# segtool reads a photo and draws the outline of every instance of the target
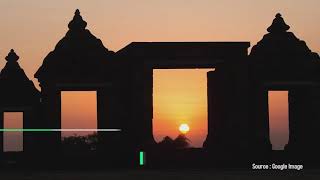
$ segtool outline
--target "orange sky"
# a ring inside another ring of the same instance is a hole
[[[96,91],[63,91],[61,94],[61,128],[66,129],[97,129],[97,110]],[[62,132],[62,137],[73,135],[78,135],[82,136],[94,133],[92,132]]]
[[[21,132],[4,132],[4,142],[3,140],[4,150],[5,152],[16,151],[22,151],[23,149],[23,133]],[[23,113],[21,112],[5,112],[4,115],[4,128],[23,128]]]
[[[231,0],[165,0],[159,1],[141,0],[137,1],[127,0],[112,0],[108,1],[96,0],[70,0],[66,1],[60,0],[53,1],[45,0],[0,0],[0,68],[5,64],[4,58],[12,47],[21,57],[20,62],[31,79],[45,57],[65,34],[67,30],[67,24],[72,19],[75,9],[79,8],[83,17],[88,23],[88,27],[93,34],[100,38],[107,48],[116,51],[134,41],[250,41],[252,45],[259,41],[266,32],[266,28],[270,25],[276,13],[280,11],[290,28],[299,38],[304,39],[312,50],[320,53],[320,41],[317,40],[320,33],[320,13],[319,9],[320,1],[316,0],[303,1],[299,0],[270,0],[266,1],[248,0],[235,1]]]
[[[153,119],[153,131],[155,140],[159,142],[163,139],[164,136],[169,136],[172,138],[176,138],[180,133],[178,129],[180,124],[185,123],[190,126],[190,130],[186,135],[190,140],[193,146],[197,147],[201,147],[207,134],[207,80],[206,73],[211,69],[192,69],[176,70],[158,69],[153,71],[154,80],[153,95],[154,110]]]
[[[288,99],[288,91],[269,91],[269,116],[270,136],[270,140],[273,146],[273,149],[277,150],[281,150],[285,148],[283,147],[288,143],[289,137],[289,125],[288,118],[289,120]]]
[[[38,88],[38,82],[32,77],[41,64],[44,58],[54,47],[67,31],[67,24],[72,19],[75,9],[79,8],[83,17],[88,23],[87,28],[102,41],[108,49],[116,51],[134,41],[250,41],[252,46],[258,42],[266,32],[266,28],[270,25],[276,13],[281,12],[285,20],[297,37],[306,41],[308,46],[315,52],[320,52],[320,43],[318,39],[320,32],[319,22],[320,14],[319,7],[320,1],[316,0],[303,1],[299,0],[270,0],[266,1],[246,0],[237,1],[231,0],[165,0],[159,1],[141,0],[137,1],[127,0],[102,1],[98,0],[85,1],[73,0],[64,1],[34,0],[27,1],[15,0],[0,0],[0,69],[5,65],[5,57],[11,48],[14,48],[20,57],[19,61],[30,79],[32,79]],[[201,126],[193,121],[206,118],[206,113],[204,113],[205,101],[199,100],[197,107],[193,107],[189,104],[179,105],[181,99],[180,93],[169,95],[177,100],[169,110],[163,104],[167,103],[162,94],[167,94],[166,88],[154,97],[157,102],[156,107],[161,107],[158,113],[161,120],[155,117],[154,123],[166,122],[175,119],[170,128],[170,133],[174,137],[177,130],[177,124],[181,121],[190,121],[191,126],[190,137],[195,129]],[[198,81],[203,75],[200,71],[193,75],[189,71],[185,74],[178,71],[166,79],[167,73],[159,72],[159,77],[155,76],[155,80],[165,83],[179,85],[174,82],[183,82],[187,77],[192,76],[189,80],[189,86],[202,86]],[[181,93],[190,93],[185,101],[193,101],[192,88],[187,88],[192,90]],[[173,109],[177,109],[174,113],[174,118],[168,116]],[[70,110],[68,117],[74,116]],[[278,110],[279,118],[283,111]],[[195,145],[201,144],[199,139]],[[199,92],[205,91],[199,87]],[[196,137],[203,137],[202,133]],[[186,109],[187,114],[181,110]]]

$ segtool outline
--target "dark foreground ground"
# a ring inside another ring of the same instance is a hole
[[[207,180],[231,180],[235,179],[240,180],[273,179],[271,180],[284,179],[296,180],[305,179],[311,179],[320,180],[320,164],[316,163],[316,166],[308,163],[289,161],[283,156],[282,152],[275,152],[270,156],[268,160],[263,159],[263,161],[259,160],[252,161],[254,164],[245,157],[237,156],[222,157],[214,159],[203,152],[194,149],[175,152],[168,152],[164,151],[152,154],[152,152],[147,152],[146,164],[143,166],[139,166],[139,158],[136,154],[129,157],[120,157],[125,160],[115,164],[109,162],[118,162],[119,157],[117,155],[110,160],[110,156],[99,156],[96,154],[91,155],[67,154],[63,156],[41,156],[42,158],[35,156],[23,156],[20,154],[9,154],[4,158],[0,168],[0,180],[95,180],[121,179],[148,180]],[[255,164],[267,165],[276,164],[303,164],[303,170],[292,170],[294,169],[279,170],[279,168],[266,170],[257,170],[252,166]],[[312,162],[320,162],[318,159],[314,158]],[[125,169],[124,170],[124,166],[129,166]]]
[[[96,180],[119,179],[152,180],[177,180],[181,179],[188,180],[204,180],[208,179],[213,180],[231,180],[235,179],[240,180],[253,180],[260,179],[264,180],[271,179],[275,180],[280,179],[288,179],[292,180],[299,179],[309,179],[320,180],[320,170],[310,170],[296,172],[292,171],[234,171],[230,170],[224,171],[211,170],[207,169],[208,170],[129,170],[105,171],[69,172],[58,171],[42,172],[0,172],[0,180],[33,180],[31,179],[40,180]]]

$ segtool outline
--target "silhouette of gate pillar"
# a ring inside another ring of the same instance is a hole
[[[132,81],[133,88],[132,97],[132,121],[129,122],[130,126],[135,127],[135,128],[130,129],[131,133],[131,136],[137,136],[131,139],[135,141],[134,147],[137,151],[142,149],[146,149],[155,144],[152,128],[153,110],[153,71],[152,67],[146,65],[140,62],[134,65],[134,78]]]
[[[47,129],[60,129],[61,127],[61,92],[54,87],[54,85],[48,86],[43,85],[41,86],[42,90],[41,92],[42,94],[41,100],[42,106],[42,111],[43,109],[42,117],[43,121],[41,123],[42,128]],[[49,152],[59,152],[60,149],[61,133],[57,132],[44,132],[42,136],[43,140],[43,143],[42,147],[44,151]]]
[[[319,133],[318,129],[320,126],[320,121],[319,123],[320,115],[319,109],[320,103],[320,96],[319,92],[320,88],[318,84],[317,86],[304,87],[300,87],[292,88],[289,92],[289,130],[290,132],[289,137],[289,141],[284,150],[298,152],[298,154],[303,154],[304,149],[308,149],[309,154],[318,154],[320,147],[317,141],[312,141],[318,137],[319,137]]]
[[[215,70],[207,73],[208,81],[207,79],[208,102],[208,135],[204,143],[204,147],[214,151],[219,151],[227,154],[227,152],[232,152],[232,154],[245,152],[248,148],[248,115],[249,105],[248,103],[249,95],[247,91],[248,87],[248,70],[247,63],[244,58],[243,61],[239,60],[238,62],[228,63],[223,63],[216,65]]]
[[[218,148],[222,146],[224,142],[224,128],[226,123],[224,119],[225,119],[226,113],[226,101],[224,101],[225,96],[225,92],[226,92],[224,87],[222,87],[223,85],[224,76],[222,74],[221,69],[215,68],[215,71],[209,71],[207,74],[207,91],[208,113],[208,134],[203,146],[209,148],[218,147]]]
[[[252,146],[252,152],[257,152],[262,153],[270,151],[272,148],[272,146],[270,142],[269,127],[269,117],[268,96],[268,89],[264,89],[266,88],[259,86],[261,87],[253,88],[253,89],[251,97],[252,101],[251,102],[251,106],[250,111],[252,116],[251,117],[250,128],[252,133],[251,137],[252,141],[250,142],[255,146]]]
[[[153,69],[150,67],[149,67],[144,70],[144,79],[145,85],[144,83],[143,90],[144,94],[143,103],[145,111],[143,116],[144,116],[145,121],[144,124],[146,130],[142,136],[145,136],[146,140],[145,144],[149,145],[155,143],[155,141],[153,135],[153,127],[152,123],[153,115]],[[151,122],[150,120],[151,118]]]
[[[113,86],[113,83],[112,85],[108,85],[97,89],[97,125],[99,129],[120,129],[122,130],[121,126],[118,121],[117,114],[115,114],[115,109],[114,105],[116,101],[116,98]],[[110,150],[112,149],[116,151],[119,151],[118,146],[119,148],[119,133],[123,133],[122,132],[116,133],[110,132],[98,132],[99,144],[98,150],[100,150],[105,153],[107,151],[105,150]],[[112,136],[109,135],[113,133]]]

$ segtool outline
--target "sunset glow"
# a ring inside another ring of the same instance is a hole
[[[192,131],[188,132],[187,136],[191,141],[191,145],[197,147],[202,147],[203,142],[207,134],[207,79],[206,74],[210,69],[181,69],[175,70],[161,69],[157,69],[153,71],[154,82],[153,91],[153,131],[154,137],[157,142],[161,141],[165,136],[169,136],[172,138],[176,138],[180,133],[178,127],[182,124],[188,124],[192,129]]]
[[[148,0],[134,1],[130,0],[116,1],[102,1],[95,0],[87,1],[71,0],[60,2],[35,0],[31,1],[11,0],[2,0],[0,4],[0,22],[2,26],[0,36],[0,67],[3,68],[6,62],[4,59],[10,49],[14,48],[20,57],[19,63],[27,75],[40,91],[39,81],[34,78],[34,74],[48,54],[65,35],[68,30],[68,25],[74,14],[75,9],[79,8],[84,19],[88,24],[87,28],[98,38],[102,41],[105,47],[116,52],[132,42],[144,42],[229,41],[249,41],[252,47],[267,33],[266,29],[271,23],[276,13],[280,12],[297,37],[305,41],[312,51],[320,53],[320,46],[319,35],[320,25],[318,21],[320,17],[320,0],[303,1],[299,0],[265,1],[248,0],[238,1],[226,0],[222,1],[210,0],[199,1],[195,0],[185,1],[180,0],[172,1],[152,1]],[[191,129],[187,134],[193,147],[201,147],[207,133],[207,109],[206,72],[209,70],[201,69],[195,70],[154,70],[153,105],[153,134],[156,141],[160,142],[165,135],[174,138],[180,133],[178,127],[183,123],[187,123]],[[62,108],[61,112],[62,128],[97,128],[96,99],[96,92],[62,92]],[[270,136],[275,149],[281,149],[287,141],[288,136],[287,107],[286,92],[273,93],[269,96],[270,124]],[[20,119],[23,115],[5,114],[5,119]],[[13,127],[20,127],[22,123],[18,120],[17,122],[11,121],[4,123],[14,123]],[[70,132],[62,135],[70,135],[75,134]],[[21,147],[21,141],[17,146]]]
[[[97,129],[97,110],[96,91],[61,91],[61,114],[62,128],[67,129]],[[94,133],[92,132],[85,132],[62,132],[62,137],[74,135],[79,135],[83,136]]]
[[[288,104],[288,91],[269,91],[269,118],[270,136],[270,140],[272,144],[274,150],[283,150],[285,145],[288,143],[289,135],[289,125]]]
[[[3,134],[3,138],[4,152],[12,152],[23,151],[23,132],[4,132]],[[23,128],[23,112],[5,112],[4,115],[4,128]]]

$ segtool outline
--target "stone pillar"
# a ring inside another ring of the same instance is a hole
[[[237,141],[238,131],[234,126],[240,121],[241,117],[238,117],[236,104],[238,103],[235,94],[236,89],[234,82],[234,78],[233,73],[231,68],[225,64],[223,64],[216,67],[214,72],[208,72],[208,136],[204,146],[208,148],[217,150],[220,149],[224,151],[228,149],[230,151],[232,147]]]
[[[110,128],[111,129],[119,128],[121,127],[117,126],[117,122],[115,118],[114,110],[114,105],[115,99],[112,94],[111,91],[111,87],[104,87],[97,90],[97,128],[100,129]],[[119,133],[117,132],[98,132],[99,142],[99,146],[100,150],[104,151],[104,150],[113,148],[114,147],[116,142],[113,140],[115,140],[114,136],[115,136]]]
[[[43,88],[42,91],[42,100],[43,116],[41,121],[40,122],[42,126],[41,128],[54,129],[60,129],[61,127],[61,91],[57,90],[57,89],[53,87],[51,88]],[[44,132],[42,135],[43,143],[42,141],[42,146],[45,152],[54,152],[54,154],[58,154],[59,153],[56,153],[61,151],[61,132]]]
[[[24,152],[33,154],[37,153],[41,149],[41,145],[40,147],[39,144],[41,140],[42,133],[36,132],[23,132],[23,148]],[[24,111],[23,114],[23,128],[30,129],[37,129],[39,126],[38,116],[36,113],[38,112],[34,109],[36,108],[35,106],[30,109]]]
[[[289,91],[289,141],[285,149],[285,150],[293,152],[301,152],[299,153],[307,152],[307,154],[318,153],[320,149],[320,144],[317,140],[319,136],[319,132],[320,122],[319,123],[320,115],[319,111],[320,101],[319,87],[302,87],[300,88],[296,88]]]
[[[108,108],[105,103],[107,102],[106,97],[104,92],[103,89],[98,89],[96,93],[97,109],[97,127],[98,129],[103,128],[107,128],[107,121],[109,121],[110,120],[106,119],[106,114],[109,112],[106,112]],[[99,148],[102,146],[104,146],[104,144],[107,140],[106,141],[105,133],[101,132],[98,132],[99,144]]]
[[[133,77],[131,90],[127,90],[132,92],[130,102],[131,100],[132,114],[132,119],[128,121],[129,126],[128,129],[129,133],[128,139],[130,139],[133,147],[137,152],[142,149],[147,148],[155,144],[153,137],[152,125],[153,113],[153,95],[152,97],[153,89],[153,72],[152,68],[142,64],[137,64],[133,67],[132,75]]]
[[[208,134],[205,142],[204,143],[204,147],[210,150],[211,154],[218,159],[225,162],[235,161],[239,161],[244,158],[247,153],[248,145],[248,109],[249,111],[248,102],[248,78],[247,69],[245,68],[245,64],[238,64],[236,65],[224,63],[216,66],[215,71],[208,72],[208,82],[207,86],[208,94]]]
[[[155,142],[153,136],[153,68],[151,67],[145,67],[144,74],[144,84],[143,88],[144,100],[143,104],[144,106],[144,118],[143,116],[145,127],[145,133],[142,137],[146,138],[142,141],[146,143],[146,145],[153,145]]]
[[[24,152],[28,152],[32,151],[32,142],[34,142],[33,138],[32,140],[32,134],[33,136],[34,132],[23,132],[23,150]],[[34,128],[31,123],[32,123],[32,114],[30,110],[25,110],[23,113],[23,128],[30,129],[30,128]]]
[[[219,147],[222,142],[221,143],[223,136],[223,103],[224,103],[223,98],[221,94],[221,86],[219,89],[219,73],[217,69],[215,70],[217,71],[209,71],[207,74],[207,85],[208,117],[208,134],[203,146],[206,148],[210,148],[211,149],[215,147]]]
[[[252,123],[251,127],[253,132],[253,140],[252,144],[253,150],[254,152],[261,153],[268,152],[272,150],[272,146],[270,142],[269,127],[269,121],[268,94],[268,90],[262,87],[257,87],[254,91],[252,95],[253,100],[252,102],[251,113],[254,115],[251,123]]]
[[[298,93],[298,91],[293,89],[292,88],[289,92],[288,90],[288,99],[289,105],[288,103],[289,115],[289,139],[288,143],[285,147],[285,150],[288,151],[295,149],[295,147],[299,141],[299,119],[302,119],[298,117],[302,115],[299,105],[299,99],[295,97]]]
[[[250,148],[249,143],[250,139],[249,139],[251,135],[249,133],[250,128],[249,126],[250,98],[251,95],[249,91],[250,87],[249,86],[249,69],[248,64],[246,58],[239,58],[239,62],[232,64],[233,74],[233,82],[232,80],[233,85],[229,88],[233,90],[230,94],[233,94],[233,98],[232,98],[230,103],[234,105],[232,107],[235,113],[231,113],[232,119],[232,124],[235,140],[234,145],[239,153],[248,155],[248,149]],[[243,158],[247,160],[244,156]]]
[[[320,143],[318,140],[320,137],[320,131],[319,133],[320,125],[320,113],[319,109],[320,105],[320,87],[318,86],[316,87],[311,87],[307,89],[306,95],[308,96],[307,101],[308,105],[305,108],[307,109],[308,117],[307,115],[308,119],[307,122],[304,121],[306,128],[304,132],[307,136],[308,137],[304,140],[309,143],[307,144],[307,148],[304,147],[305,152],[309,152],[308,151],[307,149],[311,149],[313,157],[314,156],[316,156],[317,160],[317,162],[320,158],[318,154],[319,154],[320,150]],[[302,118],[301,121],[303,120]]]

